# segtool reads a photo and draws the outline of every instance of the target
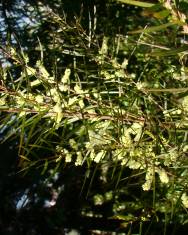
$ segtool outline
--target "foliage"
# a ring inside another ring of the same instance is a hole
[[[102,217],[120,220],[122,230],[131,233],[132,223],[138,223],[140,227],[138,233],[142,235],[142,225],[145,221],[149,221],[151,226],[154,221],[164,223],[164,235],[169,224],[175,221],[182,225],[187,224],[188,193],[187,184],[187,114],[188,110],[187,81],[187,51],[186,38],[187,30],[185,6],[187,2],[181,1],[162,1],[151,3],[121,0],[120,2],[147,8],[143,9],[110,1],[105,5],[108,16],[97,15],[101,10],[99,2],[94,3],[87,21],[85,15],[77,16],[72,20],[67,16],[56,9],[51,9],[40,2],[39,8],[41,23],[25,28],[28,42],[24,44],[24,37],[10,33],[13,38],[9,37],[5,47],[1,49],[1,89],[0,98],[2,143],[12,140],[17,149],[19,174],[24,173],[27,177],[34,168],[41,174],[41,179],[47,177],[43,184],[51,190],[51,201],[56,205],[60,194],[66,194],[57,182],[60,174],[67,174],[72,168],[79,172],[78,189],[82,196],[88,198],[78,212],[85,216]],[[126,26],[122,19],[126,9],[130,11],[125,18]],[[69,187],[65,185],[66,193],[70,192]],[[28,45],[33,36],[33,46]],[[64,185],[68,184],[68,180],[64,180]],[[43,195],[43,204],[47,200]],[[41,192],[37,192],[39,199]]]

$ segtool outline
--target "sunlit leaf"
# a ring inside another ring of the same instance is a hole
[[[131,0],[116,0],[123,3],[137,6],[142,7],[151,7],[155,5],[156,4],[146,2]]]

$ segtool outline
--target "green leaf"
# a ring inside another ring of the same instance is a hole
[[[182,46],[183,47],[167,50],[163,51],[165,50],[157,50],[149,54],[152,56],[162,56],[162,57],[166,56],[170,56],[177,55],[179,53],[183,52],[188,51],[188,45],[186,45]]]
[[[156,12],[160,11],[164,9],[167,9],[165,8],[164,7],[162,3],[159,3],[155,4],[146,10],[152,12]]]
[[[114,218],[117,219],[127,221],[135,221],[136,217],[131,214],[125,215],[117,214],[119,215],[115,215]]]
[[[45,162],[41,175],[44,175],[48,167],[48,160],[45,160]]]
[[[188,90],[188,88],[186,87],[182,88],[165,88],[159,89],[161,88],[156,88],[144,89],[144,91],[149,92],[159,93],[163,92],[174,93],[178,93],[187,92]]]
[[[145,7],[148,8],[153,6],[156,4],[151,3],[138,1],[132,0],[116,0],[123,3],[137,6],[141,7]]]
[[[157,12],[153,13],[153,16],[158,19],[163,19],[167,17],[168,15],[169,17],[170,11],[168,10],[164,10]]]
[[[170,10],[165,8],[163,5],[164,4],[158,3],[160,4],[156,4],[153,6],[143,10],[141,13],[142,16],[153,17],[157,18],[158,19],[163,19],[167,17],[171,12]]]
[[[183,23],[179,21],[175,21],[177,22],[171,22],[157,26],[147,27],[149,28],[142,29],[131,31],[130,30],[129,34],[146,33],[149,33],[163,30],[167,28],[168,27],[176,25],[183,25]]]

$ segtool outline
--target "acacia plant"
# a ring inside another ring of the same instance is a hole
[[[37,40],[33,48],[24,48],[17,37],[14,38],[16,44],[7,43],[6,47],[0,49],[2,62],[1,71],[0,101],[2,142],[15,138],[19,159],[19,173],[25,172],[32,167],[40,169],[42,174],[50,170],[54,173],[60,172],[68,166],[80,167],[86,170],[82,182],[82,190],[87,186],[87,197],[92,198],[94,205],[101,205],[107,201],[113,199],[113,208],[110,216],[125,221],[122,225],[126,227],[134,221],[142,222],[154,219],[159,220],[159,215],[163,214],[162,221],[166,224],[174,219],[182,224],[187,223],[188,194],[187,181],[187,152],[188,148],[187,139],[188,127],[187,116],[188,112],[187,77],[187,46],[186,41],[187,33],[186,2],[162,0],[152,3],[128,0],[119,0],[115,2],[108,1],[108,13],[112,18],[112,22],[107,22],[97,16],[98,5],[94,5],[86,27],[84,18],[76,16],[72,22],[52,9],[41,6],[41,15],[46,19],[43,23],[48,28],[41,38],[37,27],[28,29],[28,34],[37,35]],[[107,188],[106,192],[92,192],[96,171],[100,176],[100,180]],[[126,22],[120,21],[120,33],[115,29],[113,34],[110,29],[123,12],[128,10],[132,13],[127,13]],[[131,196],[134,202],[122,201],[121,195]],[[101,27],[104,22],[108,23],[101,34]],[[141,210],[140,216],[134,215],[137,210]],[[90,184],[85,183],[89,179]],[[135,195],[130,194],[135,191]]]

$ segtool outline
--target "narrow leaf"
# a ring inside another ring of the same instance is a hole
[[[163,88],[159,89],[161,88],[156,89],[158,88],[143,89],[144,91],[149,92],[159,93],[160,91],[160,93],[163,92],[176,93],[187,92],[188,90],[188,88],[186,87],[184,88]]]
[[[166,51],[162,50],[157,50],[152,53],[149,54],[152,56],[162,56],[162,57],[166,56],[170,56],[177,55],[179,53],[183,52],[188,51],[188,45],[185,45],[179,48],[171,49],[167,51],[165,50]]]
[[[154,6],[156,4],[151,3],[138,1],[132,0],[116,0],[123,3],[137,6],[142,7],[148,7],[146,8]]]
[[[131,31],[130,30],[129,34],[146,33],[149,33],[158,31],[166,29],[168,27],[176,25],[183,25],[183,23],[179,21],[175,21],[177,22],[171,22],[157,26],[147,27],[149,28],[142,29]]]

